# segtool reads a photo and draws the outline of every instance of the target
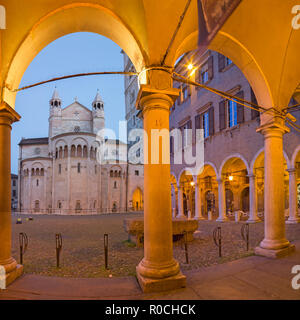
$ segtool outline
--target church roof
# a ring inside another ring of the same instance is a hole
[[[22,139],[19,144],[20,145],[33,145],[48,144],[49,138],[47,137],[43,137],[45,138],[31,138],[27,139],[23,138]]]

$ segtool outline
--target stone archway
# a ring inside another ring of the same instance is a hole
[[[142,191],[138,186],[133,193],[132,198],[132,207],[134,211],[138,211],[143,210],[143,195]]]

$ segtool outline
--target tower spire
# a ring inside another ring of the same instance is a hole
[[[51,100],[50,101],[51,108],[52,107],[61,107],[61,103],[62,101],[60,97],[56,86],[55,87]]]

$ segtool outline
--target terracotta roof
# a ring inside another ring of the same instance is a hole
[[[19,144],[20,145],[33,145],[48,144],[48,142],[49,138],[47,137],[43,138],[36,138],[24,139],[23,137]]]

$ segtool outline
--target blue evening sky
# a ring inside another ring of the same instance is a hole
[[[123,76],[115,75],[114,76],[106,75],[104,76],[95,76],[63,80],[44,85],[17,93],[16,106],[16,110],[22,117],[21,121],[13,125],[12,136],[12,172],[17,174],[18,166],[18,144],[22,137],[29,138],[48,137],[48,129],[49,101],[56,85],[63,103],[63,108],[74,102],[74,98],[77,97],[79,102],[90,109],[98,88],[105,104],[106,128],[111,128],[118,134],[119,120],[124,120],[125,116],[124,85],[124,80]],[[110,40],[97,34],[89,33],[74,33],[58,39],[50,44],[39,53],[32,62],[24,74],[20,87],[59,76],[78,73],[101,71],[123,71],[123,58],[120,47]]]

